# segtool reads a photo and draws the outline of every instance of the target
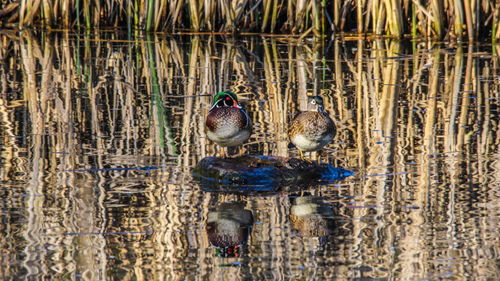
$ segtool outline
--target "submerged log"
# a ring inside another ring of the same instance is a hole
[[[305,187],[313,185],[323,184],[342,179],[355,173],[342,168],[336,168],[329,164],[323,163],[318,164],[315,162],[293,158],[274,156],[249,155],[245,156],[232,158],[224,158],[206,157],[199,161],[192,172],[194,178],[203,190],[208,191],[236,192],[259,191],[277,191],[284,187],[291,187],[296,186]]]

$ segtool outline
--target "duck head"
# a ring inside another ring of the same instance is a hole
[[[319,96],[312,96],[308,98],[307,111],[311,111],[324,112],[324,109],[323,98]]]
[[[233,93],[228,91],[224,91],[219,93],[215,96],[211,107],[210,110],[211,111],[216,108],[227,107],[233,107],[239,109],[243,109],[243,107],[238,102],[236,94]]]

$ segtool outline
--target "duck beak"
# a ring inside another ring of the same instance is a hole
[[[237,102],[236,101],[233,105],[234,108],[240,109],[244,108]]]

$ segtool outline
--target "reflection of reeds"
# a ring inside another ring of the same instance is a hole
[[[20,28],[41,23],[50,27],[61,26],[67,28],[83,25],[87,28],[93,26],[106,26],[110,27],[127,26],[129,31],[133,28],[158,31],[162,30],[173,31],[188,29],[192,31],[231,32],[245,31],[278,33],[283,32],[301,33],[310,32],[318,37],[329,31],[350,31],[356,28],[359,33],[365,32],[372,26],[371,30],[378,35],[387,34],[398,38],[410,30],[413,35],[433,36],[440,39],[445,35],[461,39],[465,30],[470,41],[480,37],[486,37],[491,32],[493,39],[500,37],[498,22],[500,6],[498,1],[481,0],[473,2],[460,0],[445,1],[433,0],[418,0],[406,1],[384,0],[329,1],[321,0],[270,0],[250,1],[246,0],[224,1],[216,1],[212,0],[200,1],[189,0],[185,1],[174,0],[158,1],[147,0],[123,2],[91,0],[76,1],[75,5],[69,0],[60,2],[23,0],[18,3],[6,3],[0,6],[0,19],[4,24],[11,25],[17,24]]]
[[[1,154],[0,180],[10,181],[12,173],[29,184],[22,188],[29,198],[11,203],[23,210],[27,219],[22,230],[10,231],[0,225],[0,232],[18,243],[28,255],[23,264],[33,275],[85,273],[87,279],[103,279],[109,268],[127,268],[123,279],[156,278],[189,279],[195,275],[185,264],[200,264],[204,274],[209,277],[222,270],[212,258],[207,239],[199,230],[216,195],[201,192],[189,179],[189,171],[202,157],[215,154],[218,147],[205,138],[204,120],[212,95],[223,89],[231,89],[241,97],[254,122],[254,133],[244,148],[248,153],[296,155],[298,151],[288,149],[286,134],[290,114],[300,110],[307,95],[323,94],[328,113],[338,121],[339,133],[322,154],[325,161],[357,170],[360,175],[370,175],[353,184],[346,180],[339,189],[327,187],[324,193],[334,193],[344,207],[339,209],[340,216],[349,220],[348,235],[337,241],[342,250],[326,248],[320,256],[304,256],[315,245],[315,240],[304,241],[292,235],[287,224],[288,201],[286,197],[248,198],[248,209],[254,210],[258,221],[243,259],[249,267],[230,270],[235,275],[253,274],[263,280],[270,271],[286,280],[284,271],[306,277],[310,268],[321,267],[327,277],[335,277],[336,271],[356,275],[348,264],[380,264],[384,269],[363,273],[372,277],[393,277],[425,278],[435,257],[454,248],[450,243],[466,232],[478,244],[494,248],[498,239],[490,236],[498,225],[498,218],[481,208],[481,216],[473,217],[461,196],[471,191],[464,187],[462,173],[470,176],[467,182],[478,182],[477,206],[499,201],[493,187],[498,169],[499,129],[497,120],[499,84],[494,80],[498,75],[498,57],[482,57],[459,46],[454,53],[436,48],[428,52],[426,43],[416,43],[411,51],[396,41],[382,40],[332,43],[333,51],[311,41],[297,45],[285,40],[252,37],[244,40],[224,41],[216,37],[163,38],[153,36],[124,42],[107,33],[92,41],[90,34],[73,40],[67,35],[52,34],[44,40],[24,33],[18,48],[0,50],[3,61],[12,61],[0,69],[0,74],[13,84],[0,83],[0,116]],[[131,167],[165,167],[158,171],[71,172],[66,170],[90,168]],[[477,271],[458,264],[459,270],[478,274],[495,265],[488,258],[476,257]],[[100,233],[108,235],[62,235],[66,233]],[[24,140],[6,139],[12,135],[30,136]],[[297,271],[297,263],[311,265],[302,272]],[[401,253],[385,251],[397,243]],[[466,231],[477,225],[485,226],[481,231]],[[43,245],[48,245],[49,253],[42,257]],[[350,209],[353,200],[363,208]],[[6,245],[2,239],[0,250],[9,252]],[[330,269],[319,266],[326,263],[335,265]],[[468,159],[455,157],[459,152]],[[431,219],[437,224],[424,224]],[[404,209],[415,205],[419,209]],[[18,94],[5,95],[12,90]]]

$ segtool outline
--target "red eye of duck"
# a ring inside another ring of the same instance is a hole
[[[230,97],[226,97],[227,102],[228,101],[231,101],[231,98]]]

